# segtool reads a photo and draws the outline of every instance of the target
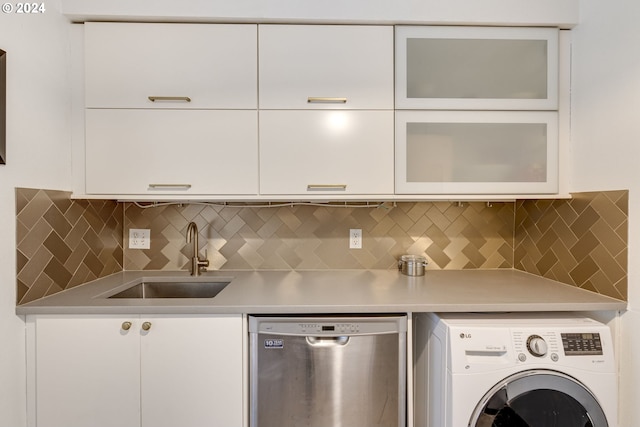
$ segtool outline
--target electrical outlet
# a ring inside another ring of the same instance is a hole
[[[350,229],[349,248],[352,249],[358,249],[362,248],[362,230],[360,229]]]
[[[129,229],[129,249],[150,249],[150,229]]]

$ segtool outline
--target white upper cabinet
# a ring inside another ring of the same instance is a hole
[[[324,110],[320,111],[260,111],[260,193],[265,195],[327,196],[393,194],[393,139],[394,119],[392,111],[369,111]]]
[[[309,25],[259,25],[259,104],[261,109],[393,109],[393,28],[389,26]]]
[[[323,197],[393,194],[393,74],[393,28],[388,26],[318,25],[259,25],[259,84],[260,195]]]
[[[397,26],[396,34],[396,109],[479,110],[558,110],[558,30],[553,28],[461,27],[431,26]]]
[[[403,194],[495,195],[506,194],[552,194],[558,192],[558,121],[556,112],[488,111],[397,111],[396,116],[396,193]]]
[[[287,19],[286,23],[224,24],[182,23],[123,23],[89,22],[84,25],[85,125],[82,144],[74,144],[75,195],[106,196],[123,199],[304,199],[392,198],[502,195],[519,196],[566,194],[567,175],[559,170],[568,162],[569,41],[556,27],[487,26],[346,24],[302,23]]]
[[[86,108],[151,108],[228,109],[248,109],[257,107],[257,25],[226,25],[141,23],[133,24],[89,22],[85,24],[85,90]]]
[[[85,101],[84,192],[91,195],[166,197],[257,195],[258,191],[257,38],[257,25],[233,24],[86,23],[85,28]]]
[[[155,110],[133,109],[88,109],[86,113],[86,194],[129,195],[248,195],[256,195],[258,191],[258,175],[257,112],[253,110]]]

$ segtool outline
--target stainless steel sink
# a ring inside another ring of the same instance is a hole
[[[228,285],[231,281],[218,280],[220,281],[143,281],[117,293],[108,297],[109,298],[150,299],[151,298],[213,298]]]

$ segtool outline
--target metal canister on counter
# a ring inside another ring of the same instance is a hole
[[[423,276],[425,273],[425,268],[428,263],[425,257],[417,255],[402,255],[398,263],[398,269],[404,274],[410,276]]]

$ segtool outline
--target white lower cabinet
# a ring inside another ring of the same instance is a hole
[[[253,110],[186,110],[86,109],[86,194],[125,195],[256,195],[258,190],[258,159],[257,112]]]
[[[362,111],[340,110],[300,111],[262,110],[260,114],[260,193],[264,195],[372,195],[393,194],[393,128],[393,111]]]
[[[243,427],[243,319],[241,315],[185,315],[121,316],[99,315],[39,316],[28,316],[28,354],[30,425],[40,427]]]

